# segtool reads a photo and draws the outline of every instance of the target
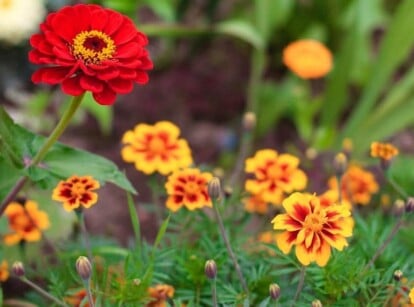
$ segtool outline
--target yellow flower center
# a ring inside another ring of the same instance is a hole
[[[11,6],[12,0],[0,0],[0,8],[5,9],[9,8]]]
[[[307,216],[306,217],[303,225],[305,229],[306,228],[312,230],[313,232],[317,232],[321,230],[322,230],[323,226],[326,221],[326,218],[317,213],[312,213]]]
[[[105,60],[112,58],[116,50],[115,43],[110,36],[100,31],[96,30],[92,30],[88,31],[83,31],[76,35],[76,36],[73,40],[72,49],[72,53],[75,58],[82,61],[86,64],[98,64]]]
[[[72,195],[79,196],[80,196],[85,193],[85,190],[84,185],[78,183],[74,183],[76,184],[73,184],[72,190],[71,188]]]
[[[276,164],[274,164],[268,168],[268,172],[267,172],[269,177],[274,179],[278,178],[282,175],[282,171],[280,167]]]
[[[186,192],[189,194],[197,194],[199,191],[199,187],[197,183],[193,182],[188,182],[185,187]]]
[[[159,154],[165,152],[165,142],[159,138],[153,138],[149,143],[149,150],[153,153]]]

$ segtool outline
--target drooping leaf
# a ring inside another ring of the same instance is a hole
[[[240,20],[234,19],[236,20],[227,20],[219,23],[215,26],[214,30],[219,33],[230,35],[241,39],[246,42],[250,44],[254,47],[258,49],[263,49],[265,45],[264,39],[259,31],[252,24],[245,20]]]

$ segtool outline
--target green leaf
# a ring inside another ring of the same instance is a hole
[[[246,42],[250,44],[257,49],[262,50],[265,46],[265,42],[263,37],[259,31],[250,23],[245,20],[226,20],[215,25],[214,30],[218,33],[230,35],[241,39]]]
[[[146,0],[142,2],[144,4],[151,8],[155,13],[165,21],[170,22],[174,22],[176,18],[175,17],[175,9],[172,1],[168,0],[159,0],[155,1],[151,0]]]
[[[137,210],[134,203],[133,199],[130,193],[127,193],[127,202],[132,225],[135,237],[135,240],[136,248],[141,248],[141,235],[140,224]]]
[[[400,155],[395,158],[391,164],[390,168],[388,170],[387,174],[392,177],[395,182],[409,195],[414,195],[414,158],[411,156],[406,156]]]
[[[102,132],[107,136],[110,132],[112,127],[113,113],[113,108],[108,107],[100,105],[95,101],[91,93],[87,92],[84,96],[81,107],[85,109],[96,118]]]
[[[361,131],[358,128],[372,110],[378,98],[395,70],[406,58],[411,50],[414,43],[414,31],[406,31],[411,27],[412,21],[412,13],[414,10],[414,1],[410,0],[406,0],[400,3],[381,45],[379,54],[372,72],[370,80],[360,100],[353,111],[342,133],[341,138],[337,141],[339,142],[346,137],[353,137]]]

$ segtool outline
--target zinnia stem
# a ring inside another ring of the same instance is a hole
[[[296,305],[296,301],[297,301],[303,288],[304,283],[305,279],[305,273],[306,267],[304,266],[302,266],[300,273],[300,278],[296,292],[291,306],[294,307]]]
[[[21,277],[20,279],[40,294],[51,301],[52,301],[59,306],[62,306],[67,307],[68,305],[61,301],[57,298],[53,296],[37,285],[25,277]]]
[[[78,96],[74,96],[69,106],[66,110],[59,122],[48,138],[45,143],[34,157],[26,167],[27,168],[37,165],[44,157],[48,151],[58,139],[62,134],[67,127],[75,112],[83,100],[84,94]],[[28,178],[27,176],[23,176],[17,181],[15,185],[10,192],[2,202],[0,208],[0,217],[2,216],[9,203],[13,200],[25,184]]]
[[[237,273],[243,289],[247,296],[249,293],[247,285],[242,273],[240,266],[234,253],[228,238],[226,232],[220,213],[218,209],[218,204],[217,200],[212,199],[213,205],[213,210],[217,221],[219,225],[219,228],[221,236],[226,246],[227,251],[232,261],[234,266]]]

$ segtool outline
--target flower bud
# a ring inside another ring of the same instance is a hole
[[[79,256],[76,262],[76,268],[77,272],[79,275],[84,281],[89,280],[90,277],[92,272],[92,266],[88,258],[84,256]]]
[[[320,300],[316,299],[314,301],[313,299],[311,306],[314,307],[323,307],[323,306]]]
[[[395,281],[400,281],[403,276],[403,272],[401,270],[398,270],[394,271],[393,277]]]
[[[341,177],[345,172],[346,171],[348,162],[347,159],[346,155],[343,153],[339,153],[335,156],[334,161],[334,166],[335,172],[338,177]]]
[[[19,277],[23,277],[25,275],[25,271],[23,263],[19,261],[17,261],[13,263],[12,267],[12,271],[15,275]]]
[[[214,177],[209,181],[208,186],[208,193],[210,197],[212,200],[216,200],[220,198],[221,194],[221,187],[220,180],[218,177]]]
[[[269,295],[273,300],[277,300],[280,296],[280,288],[278,284],[274,283],[273,283],[269,285]]]
[[[395,216],[401,216],[406,210],[406,205],[404,201],[400,199],[398,199],[394,202],[393,211],[393,212]]]
[[[243,117],[243,126],[244,130],[248,131],[252,131],[255,128],[256,124],[256,117],[255,113],[251,112],[246,112]]]
[[[409,197],[406,202],[405,209],[406,212],[413,212],[414,210],[414,197]]]
[[[217,266],[214,260],[207,260],[205,264],[205,275],[210,279],[215,279],[217,274]]]

